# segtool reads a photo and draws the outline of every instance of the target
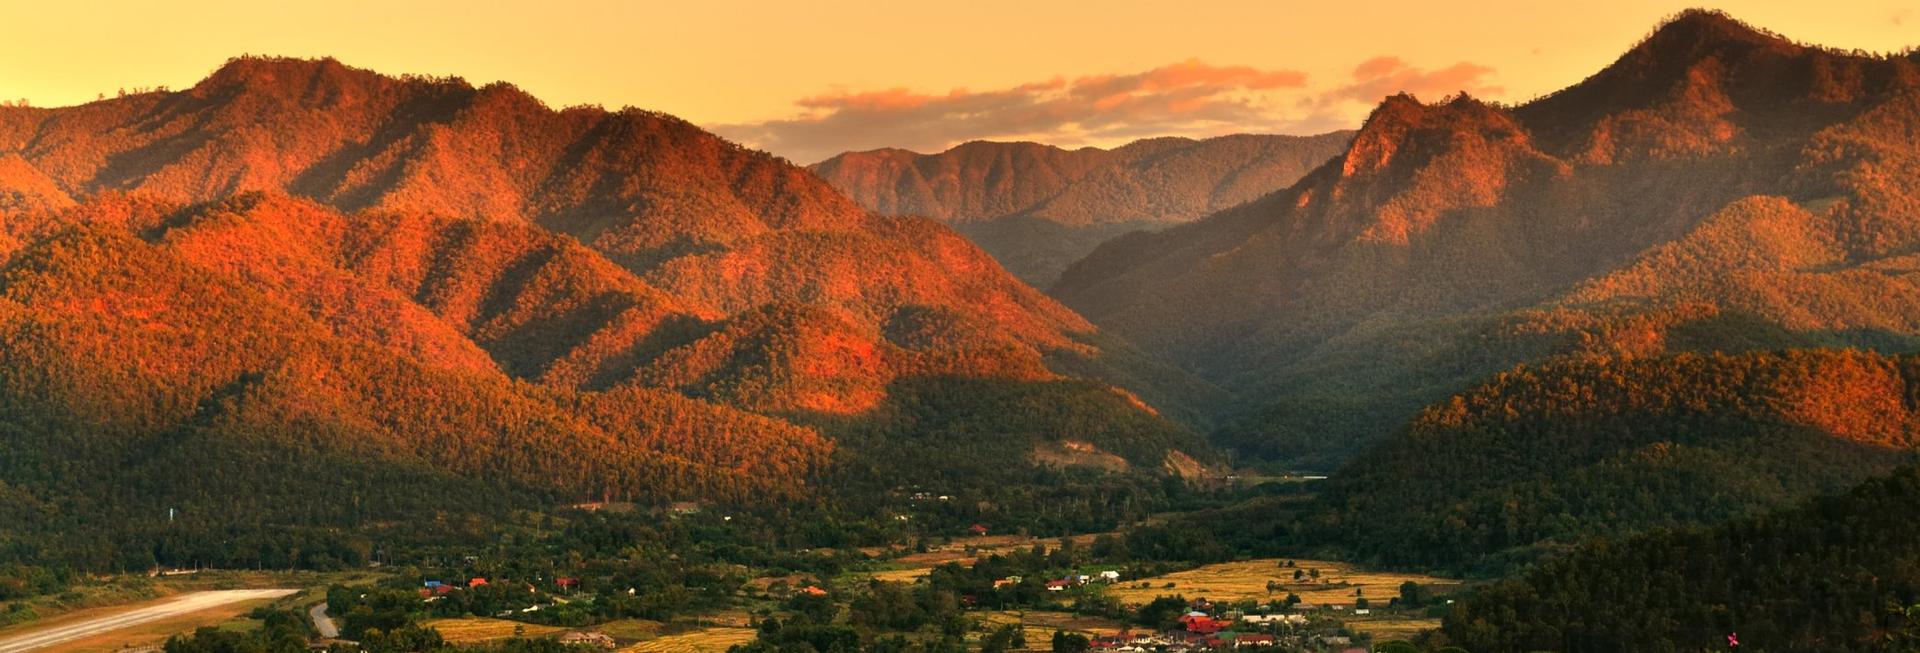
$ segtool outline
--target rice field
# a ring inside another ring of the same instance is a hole
[[[1283,566],[1289,559],[1262,559],[1215,564],[1159,576],[1123,582],[1108,591],[1124,603],[1143,604],[1158,596],[1177,595],[1191,599],[1203,597],[1216,602],[1230,602],[1248,599],[1264,602],[1284,599],[1289,593],[1298,595],[1303,603],[1325,606],[1336,605],[1351,608],[1356,599],[1365,596],[1377,609],[1399,594],[1400,585],[1410,580],[1443,593],[1459,586],[1459,581],[1425,575],[1364,570],[1347,563],[1317,560],[1293,559],[1294,567]],[[1340,617],[1350,628],[1384,639],[1404,638],[1439,625],[1439,619],[1411,617],[1402,613],[1354,616],[1350,611]],[[1295,570],[1310,573],[1297,582],[1293,577]],[[1272,592],[1267,591],[1269,581],[1279,584]],[[1310,570],[1319,570],[1319,578],[1311,578]]]
[[[1089,636],[1114,634],[1124,629],[1124,625],[1114,621],[1097,617],[1075,615],[1070,613],[1047,611],[999,611],[986,613],[983,620],[985,626],[994,627],[1017,623],[1021,624],[1026,643],[1024,650],[1046,650],[1050,648],[1052,634],[1057,630],[1084,634]]]
[[[749,642],[756,637],[757,631],[750,628],[722,627],[710,627],[671,635],[667,635],[644,641],[619,649],[623,653],[723,653],[732,646]]]
[[[1398,595],[1400,586],[1409,580],[1444,591],[1458,585],[1458,581],[1425,575],[1362,570],[1343,562],[1294,559],[1295,567],[1284,567],[1285,559],[1260,559],[1216,564],[1154,577],[1124,581],[1109,591],[1124,603],[1143,604],[1158,596],[1173,595],[1227,602],[1249,599],[1263,601],[1284,599],[1289,593],[1297,594],[1303,602],[1321,605],[1350,605],[1362,594],[1379,605]],[[1307,577],[1295,582],[1293,575],[1296,569],[1303,572],[1318,569],[1319,579]],[[1269,592],[1269,581],[1278,583],[1279,587]]]
[[[643,640],[658,636],[666,626],[662,622],[640,619],[626,619],[613,621],[594,626],[592,630],[608,635],[622,641],[633,640]]]
[[[424,625],[438,630],[447,642],[455,644],[468,644],[488,642],[518,636],[530,637],[557,633],[566,629],[552,626],[525,623],[501,619],[474,617],[437,619],[428,621]]]

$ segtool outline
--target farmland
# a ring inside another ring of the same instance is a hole
[[[622,653],[723,653],[732,646],[746,643],[754,639],[756,631],[750,628],[726,627],[709,627],[696,630],[658,637],[622,648]]]
[[[439,631],[446,641],[457,644],[481,643],[519,636],[531,637],[560,632],[562,628],[492,618],[468,617],[429,620],[425,625]]]
[[[1397,595],[1402,584],[1410,581],[1444,590],[1457,586],[1458,581],[1425,575],[1361,570],[1347,563],[1329,561],[1296,559],[1293,567],[1286,567],[1287,559],[1258,559],[1209,565],[1164,575],[1127,581],[1111,590],[1115,597],[1126,603],[1145,603],[1158,596],[1181,595],[1190,598],[1205,598],[1218,602],[1231,602],[1250,599],[1260,601],[1283,598],[1290,593],[1300,596],[1301,602],[1318,605],[1348,605],[1361,595],[1381,603]],[[1295,570],[1303,572],[1303,578],[1294,581]],[[1278,584],[1269,590],[1269,582]],[[1311,576],[1316,569],[1318,578]]]

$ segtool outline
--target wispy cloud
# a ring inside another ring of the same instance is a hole
[[[1429,70],[1416,67],[1397,57],[1381,56],[1363,62],[1354,69],[1351,83],[1334,91],[1323,99],[1330,101],[1354,101],[1371,104],[1398,93],[1405,92],[1428,101],[1459,92],[1480,96],[1501,95],[1505,89],[1488,81],[1496,71],[1489,67],[1467,62],[1461,62],[1444,68]]]
[[[1066,146],[1161,135],[1207,136],[1235,132],[1315,132],[1339,128],[1357,122],[1353,105],[1368,105],[1399,89],[1426,96],[1443,87],[1479,93],[1499,90],[1484,83],[1493,70],[1467,63],[1432,71],[1418,69],[1390,56],[1363,62],[1348,82],[1317,91],[1309,88],[1308,74],[1296,70],[1214,65],[1192,59],[1136,73],[1059,77],[993,90],[956,89],[943,94],[919,92],[904,88],[823,94],[796,100],[797,116],[761,122],[710,126],[720,134],[806,163],[846,151],[893,146],[932,152],[974,139],[1028,139]]]

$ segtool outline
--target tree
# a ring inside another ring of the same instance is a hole
[[[1412,608],[1422,607],[1430,598],[1430,590],[1410,580],[1403,583],[1399,589],[1399,605],[1403,607]]]
[[[1056,630],[1052,638],[1051,650],[1055,653],[1085,653],[1090,650],[1090,640],[1082,634]]]
[[[1024,647],[1024,638],[1021,624],[1007,624],[991,632],[981,639],[980,653],[1004,653],[1009,650]]]

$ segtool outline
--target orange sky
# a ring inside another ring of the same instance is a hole
[[[193,0],[174,2],[0,2],[0,99],[24,98],[43,106],[74,104],[132,86],[189,86],[232,54],[334,55],[348,64],[392,73],[459,74],[476,83],[509,80],[554,105],[593,103],[663,110],[806,163],[840,150],[896,145],[925,150],[972,138],[1029,139],[1066,145],[1114,143],[1145,135],[1320,131],[1354,125],[1381,93],[1407,88],[1426,98],[1460,89],[1513,102],[1567,85],[1600,68],[1672,12],[1694,3],[1637,0],[1579,3],[1490,1],[1453,9],[1434,2],[1302,2],[1296,1],[1058,2],[982,0],[942,3],[805,1],[569,2],[295,2]],[[1807,42],[1880,52],[1920,45],[1920,11],[1911,0],[1802,2],[1716,2],[1737,18]]]

